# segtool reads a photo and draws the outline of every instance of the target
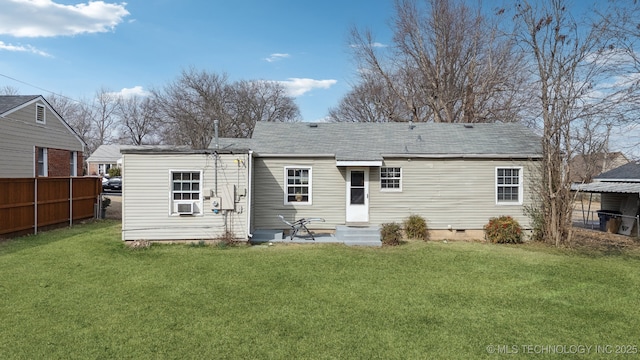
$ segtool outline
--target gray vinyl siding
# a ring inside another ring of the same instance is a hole
[[[630,196],[637,197],[637,194],[617,193],[602,193],[601,196],[601,207],[600,205],[601,210],[622,211],[622,208]]]
[[[212,211],[210,199],[203,199],[202,215],[186,216],[170,215],[171,197],[171,184],[170,171],[202,171],[202,197],[209,196],[208,189],[215,189],[215,163],[213,155],[201,154],[123,154],[123,207],[122,240],[208,240],[220,237],[225,232],[225,216],[223,210],[216,214]],[[249,162],[246,154],[223,154],[218,161],[218,188],[220,193],[225,184],[236,185],[236,199],[235,210],[227,212],[227,227],[240,239],[247,239],[247,220],[248,170]]]
[[[335,158],[283,159],[254,158],[253,223],[253,229],[277,229],[286,227],[276,215],[281,215],[290,220],[305,217],[320,217],[326,219],[325,223],[316,222],[311,224],[314,229],[334,229],[336,224],[345,224],[345,169],[336,167]],[[285,178],[284,171],[285,166],[300,166],[312,168],[312,205],[284,205]]]
[[[34,177],[34,171],[35,147],[51,148],[81,152],[84,150],[81,142],[61,120],[43,102],[36,102],[45,106],[46,116],[46,124],[36,123],[36,103],[32,103],[0,118],[0,177]]]
[[[480,229],[488,222],[490,217],[509,215],[515,218],[524,227],[529,227],[529,219],[523,214],[524,206],[531,204],[531,187],[536,166],[533,162],[523,161],[468,159],[453,160],[449,159],[435,160],[427,159],[384,160],[384,167],[402,167],[402,192],[389,192],[380,190],[380,168],[370,168],[370,223],[377,224],[394,221],[401,222],[409,215],[416,214],[425,218],[432,229],[448,229],[449,224],[454,229],[467,230]],[[522,167],[523,193],[523,205],[496,205],[496,167]]]
[[[384,160],[384,167],[402,167],[402,191],[380,191],[380,167],[369,167],[369,223],[374,226],[393,221],[400,222],[413,213],[425,217],[431,229],[447,229],[450,224],[453,230],[481,229],[493,216],[512,215],[524,227],[529,227],[529,220],[523,213],[524,206],[531,203],[531,186],[536,167],[535,162],[523,160],[449,159],[438,160],[414,158],[410,160],[404,159]],[[345,224],[346,193],[346,168],[337,166],[334,158],[312,159],[255,158],[253,224],[255,229],[284,228],[276,215],[281,214],[290,219],[305,217],[323,217],[326,223],[312,223],[314,229],[334,229],[336,225]],[[312,166],[312,205],[284,205],[284,166]],[[496,167],[522,167],[523,191],[523,205],[496,205]]]

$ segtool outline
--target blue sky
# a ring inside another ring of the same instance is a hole
[[[0,0],[0,87],[10,86],[19,90],[20,94],[41,94],[47,96],[49,91],[83,101],[91,98],[102,88],[112,92],[143,94],[151,88],[159,88],[178,78],[182,70],[190,67],[218,74],[226,73],[231,80],[269,80],[282,82],[296,99],[304,121],[322,121],[331,107],[335,107],[356,80],[357,69],[349,51],[348,34],[351,27],[370,28],[376,36],[376,41],[384,45],[391,44],[390,18],[393,14],[393,0],[132,0],[128,2],[73,0]],[[619,139],[639,131],[637,123],[613,133],[612,150],[618,150]],[[486,0],[481,2],[487,11],[511,0]],[[575,0],[574,7],[586,8],[593,0]],[[604,7],[607,3],[601,0],[595,3]],[[469,5],[476,5],[476,0],[469,0]]]
[[[133,0],[126,3],[106,1],[93,2],[52,0],[0,0],[0,86],[8,85],[18,89],[21,94],[47,94],[44,89],[80,100],[91,98],[101,88],[116,92],[141,93],[153,87],[162,87],[179,76],[181,71],[190,67],[220,74],[226,72],[231,80],[267,80],[282,81],[296,99],[304,121],[320,121],[349,89],[355,78],[356,68],[351,58],[347,38],[351,25],[372,28],[382,42],[389,42],[390,31],[387,25],[393,9],[392,0],[330,0],[314,1],[292,0],[220,0],[207,1],[185,0]]]

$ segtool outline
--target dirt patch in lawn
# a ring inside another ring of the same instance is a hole
[[[606,252],[628,250],[635,250],[640,249],[640,242],[637,238],[616,234],[595,230],[579,228],[574,228],[572,247]]]

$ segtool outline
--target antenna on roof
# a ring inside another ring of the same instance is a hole
[[[415,125],[414,125],[412,120],[409,120],[409,130],[413,130],[415,127]]]

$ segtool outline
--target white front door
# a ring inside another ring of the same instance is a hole
[[[369,222],[369,168],[347,168],[346,199],[346,222]]]

